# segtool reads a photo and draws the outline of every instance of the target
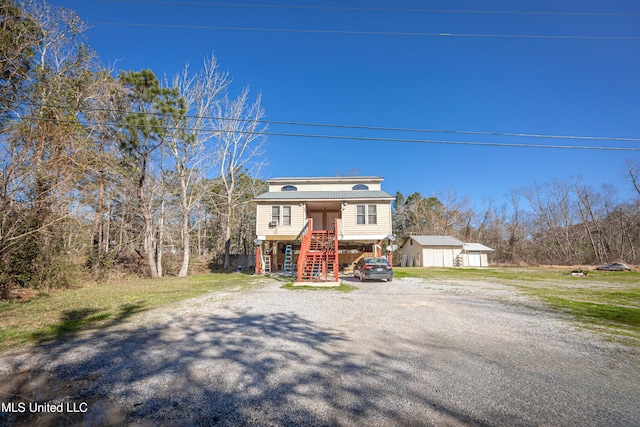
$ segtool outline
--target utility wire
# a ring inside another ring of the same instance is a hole
[[[605,151],[636,151],[640,152],[640,147],[617,147],[595,146],[561,145],[553,145],[522,143],[503,143],[491,142],[420,139],[375,137],[340,135],[330,135],[261,131],[247,131],[230,129],[230,130],[210,128],[194,128],[175,126],[134,124],[119,124],[108,122],[90,121],[86,121],[85,124],[100,125],[116,125],[125,128],[149,128],[167,130],[198,131],[206,131],[220,134],[233,133],[248,135],[289,137],[322,139],[398,143],[410,143],[456,145],[498,147],[535,148],[562,149],[592,150]],[[33,117],[26,117],[21,120],[50,121],[64,123],[77,123],[77,120],[66,120],[49,118]]]
[[[265,32],[325,34],[354,35],[373,35],[396,36],[423,37],[445,37],[478,38],[531,39],[557,39],[580,40],[639,41],[640,37],[634,36],[590,36],[568,35],[537,35],[515,34],[439,33],[413,32],[373,31],[339,30],[309,29],[276,28],[256,27],[237,27],[202,25],[162,24],[142,23],[110,22],[108,21],[87,22],[92,25],[135,27],[158,28],[211,30]]]
[[[428,129],[397,127],[389,127],[362,125],[319,123],[310,122],[288,121],[266,120],[261,119],[257,120],[246,118],[231,118],[196,115],[191,115],[167,114],[167,115],[181,118],[244,122],[252,122],[270,125],[280,125],[310,127],[386,131],[420,133],[435,133],[484,136],[489,136],[548,139],[586,140],[599,141],[636,142],[640,142],[640,138],[595,136],[561,135],[518,133],[481,131],[471,131],[436,129]],[[85,112],[89,111],[98,112],[116,112],[122,114],[152,114],[161,115],[164,113],[155,113],[124,111],[116,109],[83,107],[79,108],[59,105],[43,104],[31,104],[37,107],[41,107],[67,109],[72,109]]]
[[[97,0],[102,2],[123,3],[133,3],[167,5],[217,7],[230,8],[252,8],[275,9],[319,10],[354,11],[393,12],[420,13],[466,14],[509,15],[544,15],[577,16],[630,17],[638,17],[640,14],[636,13],[583,12],[563,12],[541,11],[516,11],[494,10],[456,9],[436,9],[402,8],[360,7],[332,6],[296,5],[260,4],[241,4],[219,3],[196,2],[188,1],[184,2],[174,1],[144,0]]]

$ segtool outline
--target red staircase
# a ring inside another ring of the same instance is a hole
[[[326,282],[330,281],[334,282],[338,282],[338,243],[335,230],[337,227],[332,230],[312,230],[312,221],[310,218],[306,228],[306,233],[303,237],[300,253],[298,260],[298,282]]]

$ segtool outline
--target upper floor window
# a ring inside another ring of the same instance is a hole
[[[287,205],[283,206],[282,207],[282,225],[289,226],[291,225],[291,206],[285,206]]]
[[[377,224],[377,205],[357,205],[356,210],[356,223],[359,225],[371,224],[372,225]]]
[[[367,185],[361,184],[357,184],[352,187],[352,190],[369,190],[369,187]]]
[[[290,226],[292,217],[291,212],[291,206],[287,205],[281,206],[276,205],[271,207],[271,222],[275,225]]]
[[[297,187],[296,187],[292,185],[286,185],[281,188],[281,191],[297,191]]]
[[[359,225],[367,223],[366,222],[366,205],[357,205],[357,213],[356,217],[357,221],[355,222]]]
[[[368,210],[368,224],[377,224],[377,206],[375,205],[369,205],[367,206]]]

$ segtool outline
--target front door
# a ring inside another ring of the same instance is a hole
[[[469,262],[469,266],[476,267],[480,267],[481,265],[481,256],[479,252],[470,252],[468,255]]]
[[[312,211],[309,213],[309,217],[313,220],[313,230],[323,230],[324,222],[323,223],[324,217],[324,212],[322,211]]]
[[[335,219],[340,217],[340,211],[330,211],[322,210],[320,211],[310,211],[308,217],[313,219],[313,230],[334,230],[335,226]]]
[[[340,218],[340,212],[336,211],[327,211],[325,217],[325,229],[328,230],[333,231],[335,228],[335,220],[336,218]]]

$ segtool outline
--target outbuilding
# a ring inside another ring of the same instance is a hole
[[[471,267],[487,267],[489,264],[488,259],[488,255],[495,250],[479,243],[465,243],[463,247],[463,265]]]
[[[410,236],[403,243],[400,248],[401,260],[401,266],[418,267],[461,267],[465,266],[478,267],[483,267],[488,266],[488,254],[494,250],[479,243],[465,243],[451,236]]]

